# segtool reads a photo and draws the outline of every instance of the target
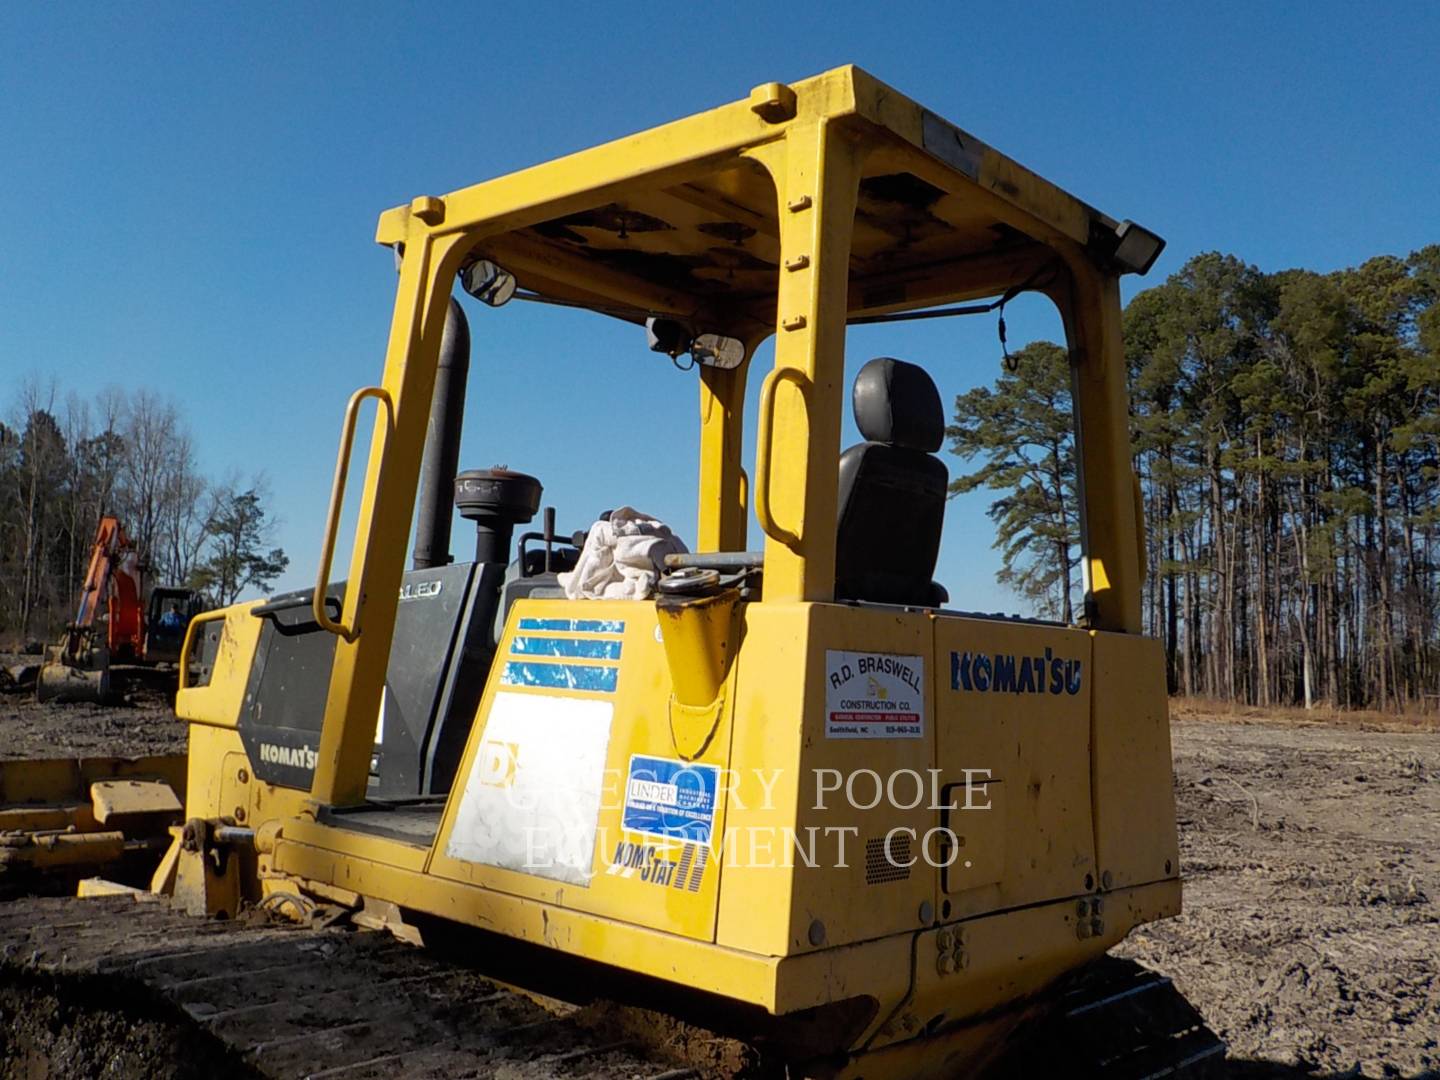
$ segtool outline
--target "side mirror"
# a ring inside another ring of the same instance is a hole
[[[646,320],[647,346],[653,351],[664,353],[674,359],[687,352],[696,364],[727,370],[737,368],[745,359],[745,346],[739,339],[715,333],[704,333],[694,336],[688,327],[674,319],[652,316]]]
[[[514,276],[490,260],[481,259],[469,264],[462,269],[459,276],[462,287],[469,295],[492,307],[501,307],[513,297],[519,284]]]
[[[745,358],[745,349],[743,343],[738,339],[714,333],[706,333],[696,336],[691,348],[691,354],[695,361],[701,365],[730,371],[740,366]]]

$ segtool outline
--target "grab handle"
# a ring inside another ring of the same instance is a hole
[[[177,690],[190,690],[190,669],[191,653],[199,638],[198,628],[203,624],[216,621],[223,621],[227,616],[227,609],[222,608],[197,614],[192,618],[187,627],[179,656]]]
[[[770,474],[771,470],[774,402],[776,387],[783,381],[792,381],[803,398],[808,386],[808,378],[796,368],[778,367],[769,372],[762,386],[758,409],[759,417],[754,492],[755,513],[762,530],[769,536],[793,548],[800,544],[800,534],[784,528],[775,521],[770,504]]]
[[[359,388],[351,397],[347,405],[322,546],[316,586],[311,601],[312,613],[317,626],[352,643],[359,635],[359,605],[364,595],[362,582],[350,582],[349,594],[356,598],[356,622],[348,627],[341,621],[332,620],[326,608],[326,598],[345,491],[359,408],[365,398],[373,396],[384,408],[387,420],[387,436],[394,423],[394,408],[390,393],[380,385]]]

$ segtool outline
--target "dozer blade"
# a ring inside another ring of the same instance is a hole
[[[133,885],[146,885],[170,840],[169,827],[180,823],[187,764],[183,754],[137,758],[40,759],[0,762],[0,898],[28,893],[48,894],[72,892],[81,878],[101,873]]]
[[[648,1080],[699,1078],[703,1071],[676,1065],[623,1037],[591,1029],[577,1010],[549,1010],[530,998],[383,933],[309,928],[285,923],[205,920],[185,917],[163,899],[113,895],[90,899],[29,899],[0,906],[0,1043],[26,1076],[93,1075],[309,1077],[343,1080],[451,1076],[642,1078]]]

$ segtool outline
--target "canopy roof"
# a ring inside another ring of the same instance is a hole
[[[1030,276],[1065,249],[1113,265],[1121,235],[1118,223],[852,65],[796,83],[759,86],[748,99],[447,195],[443,229],[472,228],[479,239],[475,251],[511,270],[524,288],[549,298],[593,304],[632,317],[664,313],[773,328],[780,250],[780,205],[760,148],[783,138],[788,126],[810,122],[836,122],[865,154],[850,248],[850,316],[920,307],[1000,291]],[[404,206],[382,216],[378,239],[385,243],[398,238]],[[1119,265],[1117,271],[1149,268]]]

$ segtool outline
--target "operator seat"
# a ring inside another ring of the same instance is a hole
[[[843,451],[839,464],[839,508],[836,559],[836,599],[935,607],[948,599],[943,588],[932,581],[939,545],[948,485],[948,469],[933,453],[941,448],[944,436],[944,414],[939,393],[929,375],[917,365],[891,358],[875,358],[862,367],[853,386],[853,411],[859,431],[867,441]]]

